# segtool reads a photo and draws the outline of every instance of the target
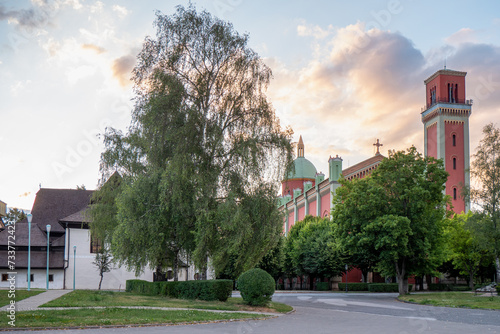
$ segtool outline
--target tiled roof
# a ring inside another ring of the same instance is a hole
[[[32,223],[37,224],[44,231],[47,224],[51,224],[51,232],[60,233],[64,233],[64,227],[58,222],[63,219],[67,218],[83,210],[89,205],[91,196],[94,191],[85,190],[63,189],[52,189],[42,188],[37,193],[35,201],[32,210],[33,219]]]
[[[361,162],[357,164],[347,168],[342,171],[342,175],[346,178],[351,175],[364,170],[368,167],[372,165],[376,165],[386,157],[382,156],[384,155],[378,154]]]

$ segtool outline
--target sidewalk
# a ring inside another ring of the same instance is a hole
[[[42,293],[25,299],[20,301],[16,302],[16,311],[25,311],[37,309],[39,306],[44,304],[50,301],[58,298],[73,290],[49,290]],[[7,311],[9,304],[0,308],[0,311]]]

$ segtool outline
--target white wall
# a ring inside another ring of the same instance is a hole
[[[75,285],[76,289],[98,289],[100,277],[97,267],[92,263],[95,259],[95,254],[90,252],[90,231],[87,229],[81,229],[71,228],[66,230],[66,242],[67,246],[65,258],[68,256],[67,251],[69,247],[69,262],[66,271],[66,280],[65,289],[73,289],[73,277],[75,260],[73,246],[77,245],[76,258]],[[136,277],[134,272],[127,271],[125,267],[119,267],[115,266],[110,272],[104,274],[103,282],[100,289],[108,289],[125,290],[126,280],[133,279],[140,279],[150,281],[153,279],[153,272],[147,269],[141,276]]]
[[[35,288],[46,289],[46,270],[40,269],[31,269],[30,273],[33,275],[33,280],[30,285],[30,288]],[[62,269],[58,269],[56,270],[49,270],[49,275],[53,275],[53,281],[49,283],[49,289],[63,289],[63,279],[64,273]],[[15,271],[17,272],[16,277],[15,284],[16,288],[27,288],[27,269],[19,269]],[[9,281],[0,281],[0,288],[9,288],[10,285]],[[1,274],[6,274],[9,272],[6,269],[1,272]]]

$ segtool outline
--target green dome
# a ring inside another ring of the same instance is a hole
[[[294,160],[294,172],[290,172],[288,175],[289,180],[290,179],[309,178],[314,179],[316,175],[317,171],[315,167],[310,161],[303,157],[299,157]]]

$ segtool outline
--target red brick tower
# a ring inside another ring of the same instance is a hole
[[[425,155],[443,159],[446,170],[450,175],[446,184],[446,194],[451,196],[453,209],[456,213],[467,212],[470,208],[470,203],[461,196],[462,185],[469,186],[470,182],[469,171],[470,166],[469,143],[469,119],[471,112],[472,100],[466,100],[465,89],[465,80],[466,72],[450,70],[445,68],[436,72],[424,81],[426,88],[426,104],[421,115],[424,126],[424,145]]]

